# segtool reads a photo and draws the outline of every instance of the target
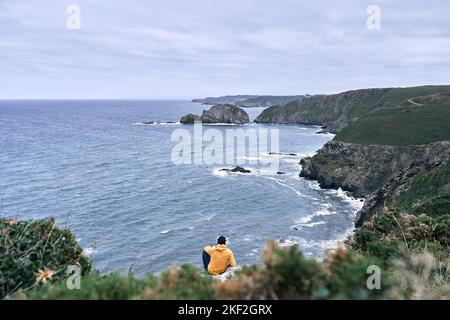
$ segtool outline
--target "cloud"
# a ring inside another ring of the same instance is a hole
[[[363,87],[403,86],[421,84],[444,83],[450,78],[450,10],[447,0],[417,1],[377,1],[382,11],[382,30],[368,31],[366,25],[368,1],[352,0],[342,4],[335,1],[317,1],[304,3],[294,0],[269,1],[243,0],[216,1],[198,0],[185,1],[181,0],[132,0],[125,2],[117,0],[78,1],[22,0],[8,1],[0,0],[0,98],[186,98],[226,94],[282,94],[325,93]],[[76,3],[81,7],[82,30],[71,31],[66,28],[67,6]]]

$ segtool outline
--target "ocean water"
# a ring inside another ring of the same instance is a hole
[[[0,217],[27,219],[56,217],[60,226],[68,226],[77,236],[81,245],[91,251],[95,266],[103,272],[114,270],[126,271],[131,267],[139,274],[158,272],[173,264],[190,263],[200,266],[202,246],[214,243],[218,235],[226,235],[239,264],[257,263],[266,239],[276,239],[283,245],[298,244],[308,256],[320,258],[325,250],[345,238],[352,231],[356,211],[362,202],[347,197],[340,191],[319,189],[317,183],[299,178],[299,162],[302,157],[313,154],[334,136],[315,133],[320,129],[311,126],[265,125],[251,124],[232,128],[280,129],[280,151],[297,155],[279,155],[280,167],[287,174],[267,176],[259,173],[257,164],[243,164],[252,174],[225,174],[219,171],[221,165],[175,165],[170,158],[175,142],[170,141],[173,131],[182,128],[192,131],[193,127],[168,122],[177,122],[182,114],[199,113],[207,107],[184,101],[0,101]],[[253,120],[262,109],[247,109]],[[143,125],[144,121],[158,121],[162,124]],[[232,126],[213,126],[223,132]]]

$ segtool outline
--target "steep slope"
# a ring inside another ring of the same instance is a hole
[[[411,210],[415,201],[411,195],[407,196],[408,201],[402,200],[401,195],[409,190],[413,180],[418,181],[438,171],[440,167],[447,165],[450,158],[450,141],[438,142],[426,145],[410,146],[392,146],[355,144],[336,141],[332,141],[325,145],[313,158],[306,158],[301,161],[302,167],[301,176],[311,179],[318,180],[323,188],[341,188],[359,197],[365,197],[367,200],[359,215],[356,225],[359,226],[386,207],[396,203],[403,204],[402,210]],[[441,194],[443,190],[435,184],[430,183],[429,188],[425,191],[416,191],[422,194],[420,203],[426,203],[429,199]],[[422,190],[416,181],[416,190]]]
[[[342,188],[367,199],[364,207],[359,214],[357,225],[359,226],[387,208],[393,208],[414,213],[419,207],[422,212],[427,212],[426,208],[434,208],[429,212],[430,216],[438,212],[450,212],[450,189],[448,181],[448,162],[450,158],[450,92],[408,98],[395,106],[372,112],[353,122],[338,133],[334,140],[323,147],[314,157],[303,159],[301,176],[319,181],[324,188]]]
[[[322,125],[328,132],[338,132],[351,123],[375,111],[394,107],[406,100],[411,98],[439,93],[446,91],[450,91],[450,86],[419,86],[421,87],[399,88],[369,89],[354,90],[332,95],[313,96],[306,99],[272,107],[265,110],[258,116],[255,122],[262,123],[305,124]]]

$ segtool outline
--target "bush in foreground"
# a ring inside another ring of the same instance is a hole
[[[14,290],[2,287],[8,298],[19,299],[101,299],[105,300],[126,299],[317,299],[372,299],[435,298],[444,299],[449,298],[448,278],[437,276],[438,272],[448,272],[431,253],[419,253],[399,259],[395,258],[388,263],[367,253],[361,254],[353,250],[339,248],[328,254],[325,260],[321,262],[305,257],[297,247],[279,248],[274,240],[269,242],[262,256],[262,265],[245,266],[229,280],[221,282],[190,265],[170,268],[160,274],[137,277],[132,274],[125,275],[115,272],[105,275],[91,270],[89,261],[81,256],[81,248],[76,244],[75,239],[69,231],[56,229],[54,221],[24,222],[13,222],[4,220],[2,226],[2,234],[9,234],[2,239],[10,242],[7,248],[8,255],[2,252],[2,284],[13,286]],[[84,273],[81,279],[81,290],[67,288],[65,267],[73,263],[84,264]],[[367,283],[373,266],[380,267],[381,285],[379,289],[369,290]],[[39,271],[43,268],[55,270],[51,277],[42,277]],[[384,218],[379,225],[389,226],[390,222]],[[21,267],[19,274],[14,268]],[[16,263],[9,264],[10,259]]]
[[[82,249],[78,244],[73,234],[68,230],[59,229],[54,219],[34,221],[20,221],[4,219],[0,219],[0,298],[6,297],[21,289],[30,290],[44,285],[48,283],[54,283],[66,277],[68,265],[78,265],[86,272],[90,272],[90,263],[82,254]]]

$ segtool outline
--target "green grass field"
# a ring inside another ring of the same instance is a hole
[[[393,145],[401,146],[426,144],[438,141],[450,140],[450,92],[447,92],[414,98],[408,98],[394,107],[387,107],[371,113],[353,122],[337,134],[336,139],[345,142],[364,144]],[[407,95],[401,92],[396,94],[392,101],[398,101]]]

